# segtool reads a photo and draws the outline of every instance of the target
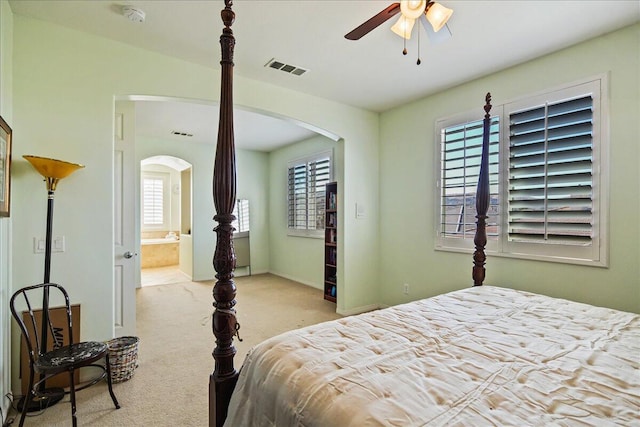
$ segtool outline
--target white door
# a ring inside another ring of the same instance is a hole
[[[135,104],[130,101],[117,101],[115,109],[115,126],[114,139],[115,143],[114,164],[114,319],[115,336],[136,336],[136,313],[135,309],[136,295],[135,273],[137,264],[137,260],[135,232],[135,200],[136,194],[135,187]]]

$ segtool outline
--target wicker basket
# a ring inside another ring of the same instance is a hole
[[[107,342],[109,350],[109,360],[112,382],[116,383],[128,380],[133,376],[135,370],[138,366],[138,348],[139,338],[132,336],[125,336],[112,339]]]

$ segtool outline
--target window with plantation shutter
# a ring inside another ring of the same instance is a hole
[[[486,252],[495,255],[600,266],[608,265],[607,222],[608,199],[602,189],[608,183],[607,134],[603,129],[606,115],[606,75],[595,79],[568,86],[554,91],[525,98],[501,105],[493,105],[490,132],[490,184],[491,194],[487,232],[489,239]],[[478,177],[482,124],[480,119],[469,120],[466,115],[437,121],[436,127],[440,137],[439,157],[438,232],[436,248],[444,250],[472,250],[475,227],[475,188]],[[473,117],[482,117],[482,112],[475,112]]]
[[[249,200],[245,199],[238,199],[234,205],[234,209],[232,213],[236,218],[231,224],[235,229],[235,233],[242,233],[250,231],[249,220]]]
[[[289,234],[298,235],[323,237],[321,232],[324,228],[325,202],[325,186],[331,179],[331,152],[327,152],[311,156],[288,163],[288,224]]]
[[[159,173],[145,173],[142,177],[142,226],[145,228],[167,228],[167,222],[168,224],[165,200],[168,192],[168,175]]]
[[[476,227],[475,208],[476,190],[479,173],[482,147],[483,127],[483,120],[477,120],[471,122],[444,127],[441,132],[441,145],[440,208],[440,236],[444,239],[473,239]],[[499,153],[499,117],[492,117],[490,129],[490,183],[491,193],[487,224],[488,237],[495,239],[499,231],[498,159]]]
[[[511,113],[509,117],[509,129],[510,135],[508,191],[509,241],[542,242],[573,245],[591,245],[593,233],[593,173],[593,98],[588,96],[547,104],[528,110]]]

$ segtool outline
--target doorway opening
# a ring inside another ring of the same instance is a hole
[[[191,187],[192,165],[184,160],[173,156],[157,155],[141,160],[140,165],[140,208],[141,215],[140,222],[141,286],[146,286],[176,283],[191,280],[192,272],[191,205]]]

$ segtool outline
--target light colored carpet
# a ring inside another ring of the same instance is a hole
[[[137,291],[137,313],[139,345],[139,366],[132,379],[114,385],[114,391],[122,407],[116,411],[104,383],[76,393],[79,426],[185,426],[204,427],[208,425],[208,383],[214,364],[211,354],[214,347],[214,337],[211,330],[212,296],[213,282],[184,282],[157,286],[146,286]],[[322,291],[273,275],[265,274],[235,278],[238,291],[236,310],[243,342],[234,341],[237,351],[235,367],[239,369],[246,353],[253,345],[281,332],[341,317],[335,313],[335,305],[322,299]],[[68,398],[38,415],[29,414],[24,426],[71,426],[70,404]]]
[[[179,270],[178,265],[171,266],[152,268],[148,268],[142,269],[141,280],[141,287],[150,286],[180,283],[190,281],[190,278],[186,274]]]

